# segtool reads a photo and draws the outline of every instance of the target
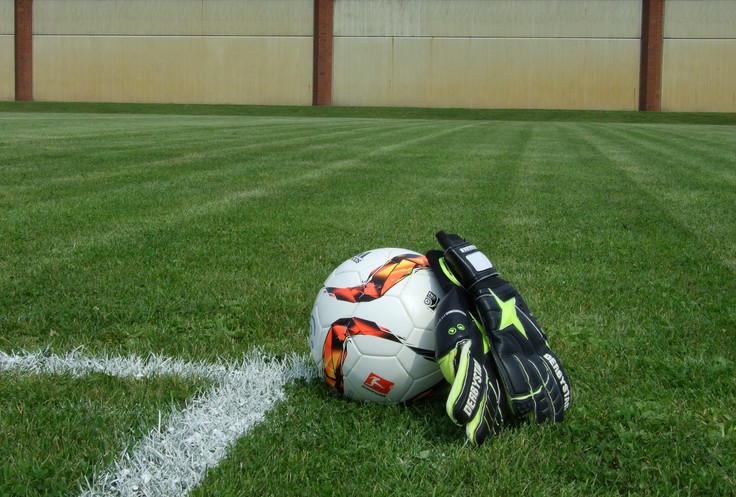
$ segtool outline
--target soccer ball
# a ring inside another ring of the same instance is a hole
[[[312,355],[327,384],[349,399],[382,403],[407,402],[427,395],[444,380],[434,356],[435,342],[434,334],[435,310],[444,293],[425,256],[409,250],[397,248],[380,248],[358,254],[339,265],[326,279],[315,300],[311,315],[309,340]]]

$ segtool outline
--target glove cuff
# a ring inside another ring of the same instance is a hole
[[[488,278],[497,277],[499,273],[485,254],[474,245],[456,235],[439,231],[436,236],[444,250],[445,270],[449,270],[455,277],[454,279],[472,294],[479,285],[488,286],[485,282]]]

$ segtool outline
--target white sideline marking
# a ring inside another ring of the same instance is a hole
[[[126,378],[146,378],[168,375],[173,375],[185,378],[203,378],[216,382],[215,386],[203,395],[193,399],[183,411],[172,410],[166,428],[156,427],[130,450],[122,451],[120,458],[103,473],[93,476],[82,490],[81,496],[185,496],[200,483],[209,468],[216,466],[225,456],[230,445],[263,419],[266,412],[278,401],[284,398],[283,385],[297,378],[312,379],[318,374],[311,360],[292,355],[280,361],[265,356],[258,351],[252,352],[239,363],[214,364],[192,363],[156,355],[145,358],[130,356],[88,357],[77,350],[64,355],[33,353],[7,355],[0,351],[0,371],[15,371],[32,374],[68,374],[82,376],[95,372]]]

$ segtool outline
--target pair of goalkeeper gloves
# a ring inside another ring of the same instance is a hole
[[[547,338],[516,288],[501,278],[488,257],[471,244],[457,235],[439,231],[436,236],[443,250],[430,250],[426,255],[446,294],[436,309],[436,358],[444,377],[451,385],[446,404],[447,413],[456,424],[464,426],[468,442],[479,446],[491,435],[497,433],[503,425],[519,421],[542,422],[561,422],[570,404],[570,385],[560,360],[548,345]]]

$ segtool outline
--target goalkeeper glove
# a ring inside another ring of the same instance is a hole
[[[569,382],[560,360],[548,345],[546,337],[521,296],[515,287],[498,277],[498,273],[488,258],[473,245],[456,235],[439,231],[436,236],[444,250],[444,258],[440,258],[440,266],[445,275],[467,290],[473,301],[489,343],[491,353],[505,391],[511,411],[517,418],[530,418],[537,422],[552,421],[561,422],[570,404],[570,393]]]
[[[436,310],[435,338],[436,342],[435,355],[443,375],[451,386],[446,403],[446,412],[453,422],[465,427],[467,440],[474,445],[481,445],[489,435],[497,433],[503,424],[506,401],[489,353],[488,345],[475,319],[468,310],[472,306],[464,289],[453,285],[439,272],[438,278],[446,289],[446,293]],[[431,251],[427,256],[432,266],[437,263],[442,254],[438,251]]]

